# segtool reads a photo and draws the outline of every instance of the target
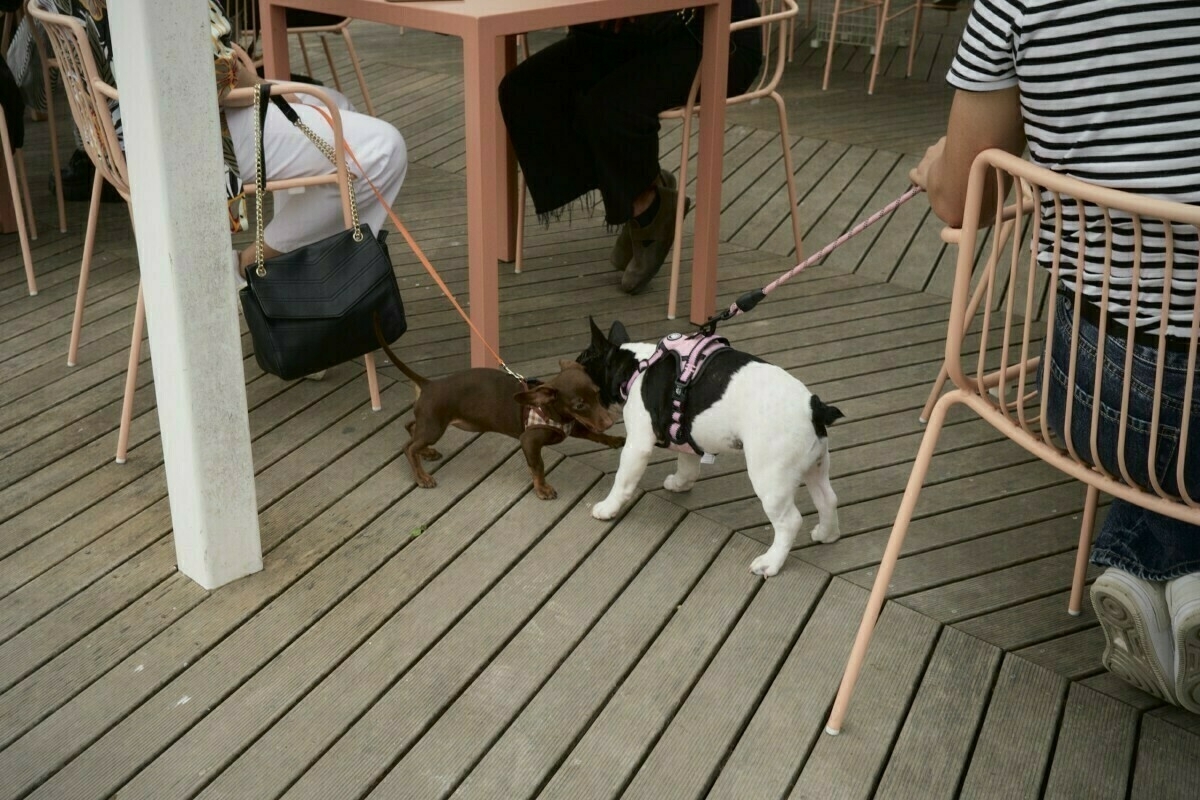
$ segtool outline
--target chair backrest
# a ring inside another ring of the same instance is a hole
[[[1196,286],[1200,229],[1200,207],[1104,188],[1055,173],[997,149],[978,155],[971,172],[955,277],[946,362],[952,382],[987,420],[1044,460],[1107,493],[1200,525],[1200,493],[1194,478],[1185,482],[1183,473],[1200,474],[1200,395],[1196,377],[1200,307]],[[1064,430],[1086,421],[1090,435],[1064,436],[1047,425],[1048,392],[1040,391],[1039,375],[1050,360],[1060,365],[1068,387],[1080,383],[1084,396],[1103,397],[1103,403],[1086,403],[1075,391],[1066,394]],[[1126,442],[1132,407],[1149,405],[1148,455]],[[1095,350],[1079,343],[1080,320],[1089,319],[1109,336],[1098,335]],[[1101,412],[1120,421],[1117,443],[1097,436]],[[1070,331],[1067,352],[1052,352],[1056,322]],[[1131,381],[1135,356],[1154,378],[1143,385]],[[1106,350],[1116,365],[1107,371],[1089,368],[1089,358],[1104,363]],[[1003,200],[1014,183],[1021,202],[1004,208]],[[981,230],[989,231],[981,253],[972,246]],[[1068,319],[1058,301],[1065,293],[1071,311]],[[981,222],[984,208],[997,209]]]
[[[799,11],[797,0],[759,0],[761,16],[754,18],[731,23],[731,32],[756,28],[761,29],[763,60],[758,77],[745,92],[727,98],[727,105],[742,103],[765,97],[776,91],[787,62],[788,38],[792,23]],[[660,113],[660,117],[666,119],[684,117],[690,107],[693,114],[702,108],[696,101],[699,91],[700,74],[697,70],[686,105]]]
[[[44,27],[51,44],[77,129],[85,150],[101,175],[125,198],[129,199],[129,186],[125,156],[119,141],[111,109],[119,100],[117,89],[102,79],[85,28],[80,21],[68,16],[42,10],[36,0],[30,0],[26,11]]]
[[[339,108],[329,94],[320,87],[314,85],[279,82],[271,82],[270,95],[304,95],[302,103],[312,105],[320,110],[330,126],[333,140],[329,142],[334,171],[328,174],[267,181],[264,188],[270,192],[326,184],[337,184],[341,195],[344,220],[348,228],[352,225],[353,215],[349,198],[350,173],[347,163],[347,153]],[[249,54],[240,44],[233,43],[233,52],[244,68],[253,71],[253,63]],[[249,101],[253,98],[252,89],[235,89],[230,92],[229,99]],[[243,184],[244,192],[252,195],[256,188],[253,181]],[[369,186],[363,185],[362,191],[370,190]],[[309,100],[315,100],[319,105],[312,104]]]

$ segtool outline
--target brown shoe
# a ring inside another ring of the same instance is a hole
[[[676,208],[678,191],[661,186],[658,190],[660,205],[653,221],[643,228],[634,221],[629,222],[633,247],[633,262],[624,270],[620,285],[623,292],[636,295],[647,286],[662,266],[674,240]],[[690,210],[691,200],[685,197],[684,215]]]
[[[610,255],[610,263],[615,270],[622,271],[629,265],[633,257],[634,248],[631,233],[630,223],[626,222],[621,228]],[[659,175],[655,181],[658,186],[675,189],[678,182],[673,173],[660,168]]]

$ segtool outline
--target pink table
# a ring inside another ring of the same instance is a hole
[[[393,3],[386,0],[259,0],[266,76],[285,79],[290,74],[285,21],[285,6],[458,36],[463,40],[468,230],[469,298],[471,319],[491,345],[499,350],[498,260],[512,261],[515,251],[515,165],[497,100],[498,81],[515,62],[515,35],[524,32],[689,7],[703,7],[706,19],[701,76],[705,96],[725,97],[731,0],[506,0],[433,0]],[[715,310],[717,243],[718,239],[725,103],[706,104],[699,128],[691,320],[703,322]],[[495,361],[478,339],[472,336],[471,363],[476,366],[495,366]]]

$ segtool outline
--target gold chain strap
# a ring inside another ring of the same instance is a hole
[[[255,207],[256,221],[256,267],[255,274],[259,277],[265,277],[267,273],[264,254],[265,246],[262,201],[265,184],[263,154],[265,147],[261,144],[263,140],[261,105],[263,93],[256,89],[254,103],[255,125],[256,159]],[[355,242],[362,242],[364,237],[362,232],[354,188],[354,181],[358,177],[347,169],[348,181],[347,187],[353,228],[353,238]],[[336,166],[336,154],[331,145],[315,133],[302,121],[298,119],[293,124],[303,132],[331,163]]]

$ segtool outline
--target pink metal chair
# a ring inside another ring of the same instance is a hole
[[[1150,476],[1151,491],[1133,485],[1123,435],[1118,443],[1120,475],[1089,464],[1101,464],[1096,433],[1099,402],[1092,410],[1090,452],[1080,452],[1046,428],[1046,396],[1036,391],[1045,344],[1051,340],[1058,292],[1073,292],[1073,337],[1068,358],[1068,386],[1076,383],[1079,321],[1084,302],[1078,287],[1070,291],[1059,279],[1083,268],[1072,255],[1089,246],[1109,263],[1115,251],[1132,247],[1131,263],[1139,270],[1143,254],[1157,248],[1154,242],[1143,251],[1144,237],[1166,236],[1164,283],[1169,285],[1176,270],[1197,270],[1195,248],[1200,232],[1200,208],[1102,188],[1055,173],[997,149],[979,154],[971,171],[961,241],[974,242],[985,222],[980,221],[986,184],[997,187],[992,227],[1012,226],[1013,235],[990,236],[991,249],[977,269],[974,247],[959,247],[946,347],[946,363],[953,386],[933,407],[826,729],[829,734],[839,733],[946,415],[951,407],[962,403],[1026,450],[1088,486],[1068,610],[1079,612],[1100,491],[1173,518],[1200,525],[1200,497],[1189,497],[1183,477],[1193,415],[1185,414],[1177,438],[1179,495],[1165,491],[1155,466],[1155,451],[1176,434],[1161,425],[1163,358],[1169,349],[1165,333],[1159,336],[1148,463],[1140,464]],[[1133,312],[1106,311],[1108,298],[1122,291],[1107,268],[1101,276],[1089,270],[1089,285],[1100,282],[1100,329],[1116,322],[1129,352],[1136,327]],[[1200,401],[1194,385],[1200,338],[1200,297],[1193,295],[1184,409]],[[1065,221],[1084,216],[1103,221],[1104,241],[1088,241]],[[1043,221],[1041,208],[1022,202],[1003,209],[1003,197],[1010,181],[1018,183],[1018,197],[1039,198],[1052,216]],[[1130,378],[1126,373],[1116,409],[1125,429],[1130,402]],[[1050,269],[1038,263],[1039,250],[1020,243],[1050,239]],[[1165,318],[1171,293],[1165,293],[1156,308]],[[979,281],[978,302],[970,297],[973,276]],[[1067,403],[1065,427],[1070,427],[1074,402]],[[1105,337],[1100,337],[1098,360],[1103,359]],[[1136,306],[1136,270],[1132,304]],[[1100,395],[1098,375],[1093,394]],[[1030,238],[1015,235],[1028,229]],[[1043,286],[1048,295],[1042,308]]]
[[[796,0],[760,0],[762,15],[758,18],[731,23],[731,32],[759,27],[762,33],[763,69],[757,81],[744,93],[726,98],[727,107],[770,98],[776,107],[789,202],[789,209],[796,259],[802,259],[803,253],[795,175],[791,154],[785,102],[777,91],[787,60],[789,30],[799,11]],[[668,294],[668,319],[676,319],[681,259],[683,224],[692,121],[703,109],[696,101],[700,89],[698,72],[685,106],[662,113],[661,119],[681,118],[683,122],[678,184],[680,188],[676,210],[675,238],[672,248],[670,282]]]
[[[906,5],[894,4],[889,0],[851,0],[849,9],[844,7],[842,0],[835,0],[831,15],[829,38],[822,87],[823,91],[829,88],[838,23],[841,17],[852,14],[873,13],[875,17],[875,33],[872,64],[867,93],[873,95],[887,23],[911,12],[914,16],[911,30],[905,77],[911,76],[923,11],[928,8],[943,8],[938,3],[925,0],[916,0]]]
[[[27,11],[43,24],[53,47],[74,118],[86,151],[96,167],[96,173],[72,331],[69,365],[73,365],[77,349],[98,211],[100,190],[107,179],[126,201],[132,223],[133,216],[125,155],[118,141],[108,104],[109,100],[119,100],[118,90],[101,80],[83,25],[71,17],[42,11],[31,1]],[[330,97],[318,87],[294,83],[272,84],[271,94],[292,94],[302,92],[315,98],[327,106],[334,135],[335,172],[325,176],[268,182],[266,188],[272,191],[333,183],[341,188],[345,223],[349,228],[352,219],[347,190],[348,176],[339,110]],[[145,320],[144,290],[139,282],[116,454],[116,463],[125,463]],[[373,355],[368,353],[364,359],[373,411],[381,406]],[[253,93],[249,88],[230,92],[230,100],[252,99]],[[248,58],[239,47],[239,58]]]
[[[335,87],[340,92],[344,91],[327,38],[332,35],[340,36],[344,43],[362,95],[363,103],[368,114],[376,115],[349,27],[351,22],[350,17],[338,18],[334,15],[322,14],[321,17],[330,17],[327,22],[298,26],[289,26],[288,33],[296,35],[307,74],[311,76],[313,72],[305,36],[316,36],[320,40]],[[252,54],[255,50],[258,30],[258,0],[231,0],[226,6],[227,16],[233,23],[239,39]]]
[[[802,257],[802,240],[799,221],[798,199],[791,155],[785,103],[777,90],[786,62],[789,29],[799,10],[796,0],[760,0],[763,16],[730,24],[731,32],[761,27],[763,42],[763,69],[758,78],[745,93],[727,98],[727,106],[771,98],[777,109],[796,258]],[[661,119],[683,119],[682,138],[678,183],[680,187],[676,209],[675,237],[673,242],[667,316],[670,320],[676,318],[686,192],[692,120],[702,110],[697,101],[699,89],[699,73],[697,73],[685,105],[659,114]],[[526,195],[523,177],[518,177],[520,206],[517,218],[517,231],[515,271],[522,272],[524,224]],[[520,36],[518,46],[522,57],[528,56],[526,40]]]

